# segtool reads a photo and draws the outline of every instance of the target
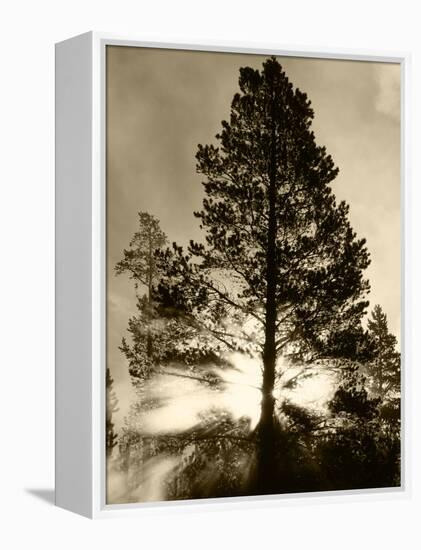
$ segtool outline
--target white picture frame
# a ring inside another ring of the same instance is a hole
[[[198,44],[151,42],[90,32],[56,44],[56,361],[56,505],[91,518],[98,518],[150,512],[169,507],[182,512],[194,505],[202,509],[214,507],[299,504],[304,497],[316,502],[364,501],[382,498],[408,498],[410,491],[410,390],[411,364],[408,326],[410,321],[408,240],[410,187],[408,152],[408,101],[410,56],[406,53],[298,49],[280,45],[262,45],[206,42]],[[106,505],[105,500],[105,340],[106,336],[105,303],[105,249],[106,227],[105,146],[105,50],[107,45],[280,55],[287,56],[400,63],[402,111],[401,123],[402,285],[402,335],[401,348],[404,361],[402,384],[402,484],[399,488],[252,497],[241,497],[193,501]]]

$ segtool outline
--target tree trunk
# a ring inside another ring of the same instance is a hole
[[[265,339],[263,353],[263,375],[261,413],[258,428],[259,445],[257,457],[257,488],[259,492],[265,494],[274,492],[274,480],[276,473],[274,410],[275,401],[273,393],[274,389],[277,353],[276,348],[276,327],[277,317],[276,300],[277,266],[276,237],[277,231],[276,208],[276,134],[274,116],[274,98],[272,98],[272,109],[271,148],[269,162],[269,186],[268,190],[269,210],[266,267],[266,280],[267,284],[265,310]]]

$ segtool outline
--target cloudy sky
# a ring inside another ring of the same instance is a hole
[[[136,229],[138,210],[147,211],[157,216],[170,240],[183,244],[191,238],[200,240],[200,232],[192,211],[200,209],[203,196],[200,176],[195,173],[195,155],[198,144],[212,143],[223,119],[228,119],[231,99],[238,88],[238,70],[242,65],[260,68],[265,56],[111,46],[107,46],[107,281],[108,365],[112,371],[120,404],[119,423],[126,412],[127,394],[130,388],[125,359],[117,348],[126,329],[128,317],[134,312],[134,287],[126,275],[114,276],[114,268]],[[345,199],[350,205],[350,220],[359,237],[366,237],[372,261],[367,273],[371,283],[370,304],[380,303],[388,315],[390,330],[400,338],[400,66],[395,64],[282,57],[278,58],[292,83],[307,93],[315,112],[313,127],[318,145],[325,145],[341,171],[332,186],[339,201]]]

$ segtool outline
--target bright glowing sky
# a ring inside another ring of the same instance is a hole
[[[108,343],[108,363],[113,374],[120,405],[118,424],[126,413],[130,397],[130,386],[125,359],[117,348],[125,332],[128,318],[134,311],[133,285],[126,276],[115,277],[113,269],[136,229],[138,210],[145,210],[157,216],[170,240],[184,244],[191,238],[200,239],[200,230],[191,212],[200,208],[202,197],[200,178],[195,172],[195,154],[198,143],[211,143],[220,128],[220,120],[228,118],[231,99],[237,90],[238,68],[247,65],[260,67],[264,57],[257,56],[115,47],[108,47],[107,74],[107,143]],[[314,129],[318,143],[326,146],[341,171],[333,185],[336,196],[347,201],[351,206],[350,219],[358,235],[366,237],[373,262],[367,272],[372,288],[370,298],[371,306],[379,302],[388,315],[390,329],[400,337],[400,70],[398,65],[363,62],[294,58],[279,58],[291,82],[309,95],[315,112]]]

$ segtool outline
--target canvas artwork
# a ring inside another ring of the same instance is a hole
[[[106,458],[106,504],[116,504],[397,487],[401,485],[400,341],[401,312],[400,111],[401,67],[393,63],[107,45],[106,50]]]

